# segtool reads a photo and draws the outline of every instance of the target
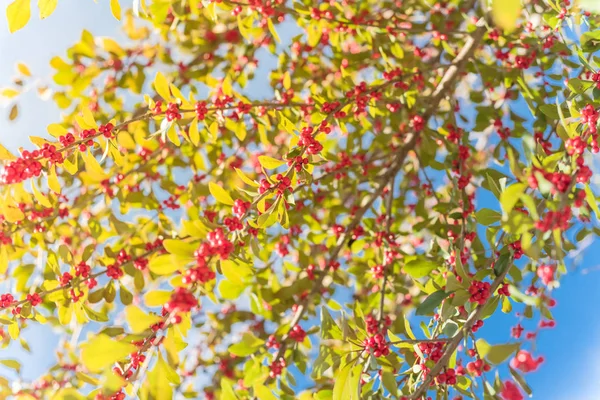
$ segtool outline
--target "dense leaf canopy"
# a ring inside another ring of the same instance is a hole
[[[61,57],[52,58],[53,82],[38,89],[64,112],[53,125],[31,137],[32,146],[14,155],[0,146],[0,270],[7,290],[0,298],[3,346],[13,342],[27,346],[20,333],[37,324],[52,325],[67,338],[57,352],[56,364],[38,380],[19,384],[0,378],[0,395],[31,399],[165,399],[178,398],[235,399],[488,399],[521,400],[529,390],[525,374],[539,368],[542,358],[533,343],[538,330],[554,326],[552,291],[569,268],[563,257],[583,239],[599,232],[592,223],[600,213],[591,183],[591,154],[598,152],[599,61],[600,35],[595,1],[515,0],[470,1],[306,0],[174,0],[134,1],[132,11],[111,0],[112,14],[122,21],[127,42],[95,37],[88,31]],[[477,331],[495,313],[514,313],[520,322],[506,329],[504,343],[489,343]],[[25,64],[18,64],[20,78],[0,91],[11,103],[9,119],[19,118],[21,90],[36,78]],[[15,0],[6,8],[9,30],[25,29],[33,11],[29,0]],[[40,18],[52,17],[57,0],[38,0]],[[2,358],[4,366],[21,370],[19,361]]]

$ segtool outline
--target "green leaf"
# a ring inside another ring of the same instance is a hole
[[[593,52],[597,51],[600,47],[600,30],[592,30],[594,31],[589,31],[582,34],[580,38],[581,47],[583,51],[588,52]]]
[[[220,186],[212,182],[209,182],[209,191],[218,202],[228,205],[233,205],[234,203],[233,199],[232,198],[227,191],[226,191]]]
[[[494,364],[500,364],[517,351],[520,347],[519,343],[502,344],[496,345],[491,345],[484,339],[478,339],[476,342],[477,349],[481,357],[486,359],[490,362]]]
[[[521,0],[492,0],[492,15],[495,23],[500,27],[509,32],[514,30],[517,26],[517,22],[522,10]]]
[[[257,399],[263,400],[277,400],[277,398],[269,388],[261,384],[256,384],[253,386],[254,394]]]
[[[592,191],[588,183],[585,186],[586,201],[595,214],[597,219],[600,219],[600,210],[597,202],[593,192]]]
[[[221,271],[226,278],[231,281],[237,284],[244,285],[244,280],[249,277],[254,273],[251,268],[243,264],[237,264],[232,261],[228,260],[224,260],[220,262]]]
[[[88,317],[92,320],[98,322],[107,322],[109,319],[107,315],[96,311],[84,304],[83,308]]]
[[[382,382],[386,390],[389,391],[392,396],[397,397],[398,395],[398,384],[395,376],[392,372],[384,370],[382,376]]]
[[[332,400],[346,400],[348,399],[343,397],[344,393],[351,370],[351,365],[342,365],[337,373],[334,373],[335,379],[335,383],[334,383]]]
[[[137,350],[137,346],[121,341],[117,341],[103,334],[95,336],[81,346],[81,361],[87,369],[93,372],[100,372],[112,366],[115,362],[124,358]]]
[[[233,387],[230,381],[226,378],[222,378],[221,381],[221,393],[219,398],[223,400],[237,400],[238,398],[233,389]]]
[[[325,307],[321,307],[321,337],[324,339],[334,339],[341,340],[343,336],[341,330]]]
[[[164,319],[156,315],[152,315],[145,312],[138,307],[134,305],[130,305],[125,308],[126,319],[133,333],[138,333],[143,332],[149,328],[150,326],[160,322]]]
[[[524,183],[516,183],[507,187],[502,193],[500,197],[500,201],[503,210],[505,214],[509,214],[512,210],[518,201],[521,195],[527,187]]]
[[[170,383],[177,384],[180,382],[179,376],[173,369],[164,359],[161,353],[159,351],[157,361],[152,370],[148,374],[147,382],[149,383],[149,389],[153,399],[158,400],[169,400],[173,398],[173,388]]]
[[[263,346],[265,342],[257,337],[251,332],[246,332],[243,336],[241,341],[236,343],[229,347],[229,351],[230,353],[240,357],[246,357],[254,353]]]
[[[559,119],[559,115],[557,109],[555,105],[546,104],[539,106],[539,110],[545,115],[552,119]]]
[[[244,290],[246,286],[241,284],[236,283],[228,280],[223,280],[218,284],[218,289],[220,294],[224,299],[233,300],[237,299],[241,294]]]
[[[6,16],[8,23],[8,27],[11,34],[23,28],[28,22],[31,16],[31,9],[30,0],[14,0],[6,9]]]
[[[423,258],[418,259],[407,262],[403,269],[408,274],[415,279],[424,277],[430,274],[431,272],[440,266],[436,263],[432,261]]]
[[[485,226],[491,225],[501,220],[502,215],[498,212],[487,208],[483,208],[476,212],[475,214],[477,222]]]
[[[451,294],[446,292],[442,290],[440,290],[433,293],[426,298],[416,309],[416,315],[429,315],[433,313],[437,307],[441,304],[444,299]]]
[[[259,156],[258,159],[260,164],[266,169],[274,169],[280,166],[285,164],[285,162],[268,156]]]
[[[505,254],[501,254],[499,258],[495,261],[494,266],[494,272],[496,276],[500,276],[501,274],[505,272],[506,268],[508,268],[511,256],[507,253],[503,253]]]
[[[524,378],[515,370],[511,367],[509,365],[509,370],[512,376],[517,383],[521,388],[523,390],[531,397],[532,393],[532,391],[528,384],[526,382]]]

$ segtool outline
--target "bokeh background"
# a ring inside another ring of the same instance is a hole
[[[553,329],[545,329],[539,334],[534,355],[542,354],[546,360],[541,369],[525,376],[534,392],[534,398],[546,400],[600,400],[600,321],[599,313],[600,297],[600,260],[600,242],[596,241],[582,243],[577,254],[572,254],[568,262],[569,272],[554,295],[558,305],[552,310],[558,325]],[[40,21],[34,8],[32,19],[24,29],[11,35],[6,25],[4,9],[8,2],[3,2],[0,7],[0,88],[8,85],[15,74],[15,63],[24,62],[38,80],[52,84],[52,71],[48,63],[53,56],[63,56],[67,48],[78,40],[83,29],[87,29],[95,36],[110,36],[118,41],[126,40],[120,29],[120,23],[111,16],[108,0],[100,0],[97,4],[90,0],[60,0],[54,14],[46,20]],[[21,146],[31,148],[28,135],[45,136],[47,125],[60,120],[60,111],[53,102],[41,100],[34,89],[18,97],[19,115],[15,121],[8,121],[10,102],[0,100],[0,143],[14,152]],[[58,334],[45,327],[34,324],[23,333],[31,349],[30,353],[21,349],[18,343],[12,343],[8,348],[0,350],[0,359],[18,359],[22,364],[21,377],[27,381],[35,379],[44,373],[54,362],[54,352],[58,344]],[[517,321],[513,315],[499,315],[487,321],[485,327],[479,332],[492,344],[509,340],[510,329]],[[14,372],[0,365],[0,374],[15,385],[19,386],[19,378]],[[253,93],[263,98],[269,94],[259,92],[269,85],[255,84]],[[284,42],[293,32],[279,32]],[[274,60],[265,55],[263,67]],[[483,196],[479,201],[478,207],[487,206]],[[10,290],[5,283],[0,285],[2,292]],[[597,168],[594,181],[598,182],[600,175]],[[122,0],[124,8],[131,5]]]

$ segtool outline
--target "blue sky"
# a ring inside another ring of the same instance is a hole
[[[600,391],[600,341],[596,339],[596,330],[600,328],[596,305],[600,303],[600,270],[585,274],[581,272],[584,268],[594,268],[600,253],[595,242],[585,250],[578,270],[564,277],[555,295],[558,304],[553,310],[557,323],[556,328],[543,331],[537,342],[537,353],[542,353],[547,360],[538,372],[526,375],[534,391],[534,398],[549,400],[575,399],[580,400],[596,400]],[[119,25],[110,14],[108,1],[59,0],[57,11],[45,21],[39,21],[35,15],[27,27],[13,35],[9,35],[4,18],[0,24],[0,87],[6,86],[15,72],[14,64],[18,61],[26,63],[34,75],[48,81],[52,80],[48,62],[54,55],[63,55],[67,47],[79,39],[82,28],[88,29],[96,36],[122,37],[119,31]],[[42,136],[46,131],[46,125],[59,119],[59,111],[52,102],[43,102],[33,93],[28,93],[19,99],[20,111],[17,121],[9,122],[6,117],[9,109],[0,109],[0,143],[12,150],[20,146],[31,147],[26,136],[33,135]],[[0,350],[0,358],[18,358],[23,364],[23,375],[28,379],[35,378],[44,372],[54,361],[54,351],[57,345],[57,337],[46,328],[36,326],[28,329],[25,335],[32,349],[32,354],[26,354],[13,345],[6,350]],[[517,322],[513,315],[503,315],[488,322],[481,332],[491,344],[506,341],[510,333],[510,326]],[[14,378],[7,370],[0,368],[0,375]],[[3,2],[0,11],[2,15],[7,2]],[[283,38],[287,32],[280,32]]]

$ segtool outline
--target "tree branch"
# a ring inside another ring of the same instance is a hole
[[[475,311],[464,324],[463,329],[456,333],[456,334],[446,346],[444,353],[435,365],[430,370],[427,376],[419,387],[409,398],[412,399],[416,399],[425,394],[434,378],[438,375],[441,370],[448,362],[456,349],[465,336],[465,332],[470,332],[473,325],[480,317],[484,309],[494,297],[492,294],[484,304],[478,306]],[[490,293],[494,293],[503,282],[512,265],[508,265],[504,271],[494,280],[490,288]]]
[[[429,104],[422,116],[427,124],[438,108],[441,100],[450,92],[459,76],[463,71],[482,39],[486,31],[485,20],[481,19],[477,24],[476,30],[467,38],[463,47],[453,62],[446,71],[441,80],[431,95],[426,99],[425,104]],[[382,177],[380,185],[373,194],[354,216],[343,234],[341,234],[335,247],[330,254],[329,262],[336,260],[350,233],[358,226],[366,212],[381,195],[384,189],[403,166],[404,162],[410,151],[414,150],[418,142],[419,134],[415,133],[405,145],[400,148],[392,165]],[[321,290],[324,279],[327,275],[326,269],[320,275],[319,279],[297,309],[286,334],[282,337],[281,344],[273,360],[276,361],[284,355],[287,348],[286,343],[292,329],[297,325],[304,315],[312,296]]]

